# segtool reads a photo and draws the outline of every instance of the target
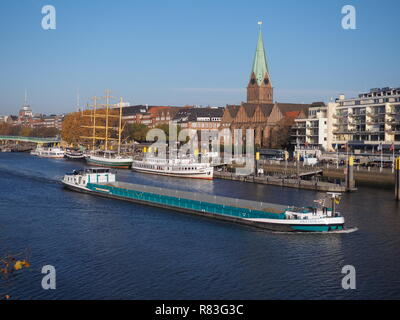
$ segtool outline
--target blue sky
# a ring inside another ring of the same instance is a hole
[[[263,33],[276,100],[282,102],[300,102],[327,101],[341,93],[352,96],[373,87],[400,86],[400,44],[399,40],[400,22],[400,2],[396,0],[323,0],[255,0],[251,1],[199,0],[138,1],[134,0],[12,0],[2,0],[0,14],[0,36],[1,40],[0,61],[0,114],[15,114],[23,102],[25,87],[34,112],[51,113],[69,112],[75,110],[77,87],[80,92],[82,105],[93,95],[101,96],[108,87],[117,98],[121,96],[132,104],[181,105],[189,104],[210,105],[223,105],[244,101],[257,39],[257,21],[264,20]],[[41,27],[41,7],[49,4],[55,6],[57,13],[57,30],[44,31]],[[357,13],[357,30],[342,30],[341,25],[341,8],[348,4],[355,6]]]

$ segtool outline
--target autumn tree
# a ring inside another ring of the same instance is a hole
[[[271,131],[270,140],[270,147],[274,149],[280,149],[287,148],[290,143],[290,132],[291,128],[294,123],[294,119],[286,117],[288,118],[284,118],[277,123]]]

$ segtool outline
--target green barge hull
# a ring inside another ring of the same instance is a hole
[[[75,191],[97,195],[103,197],[112,198],[136,203],[146,205],[163,208],[210,218],[233,222],[264,229],[279,231],[293,231],[289,226],[269,225],[245,219],[255,219],[259,218],[284,220],[286,218],[284,213],[287,207],[278,205],[260,202],[236,199],[191,192],[172,190],[154,187],[118,182],[110,184],[105,184],[87,183],[86,190],[81,188],[72,186],[65,186]]]

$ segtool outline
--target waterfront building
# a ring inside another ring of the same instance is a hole
[[[395,148],[400,148],[400,88],[391,88],[388,87],[380,89],[372,89],[367,93],[362,93],[356,98],[346,99],[344,95],[340,95],[336,102],[328,104],[328,121],[330,121],[333,134],[331,149],[348,145],[353,149],[366,150],[375,150],[381,146],[384,149],[390,149],[394,144]]]
[[[128,123],[132,124],[134,123],[138,124],[142,124],[150,127],[154,127],[161,124],[166,124],[173,120],[174,115],[181,109],[186,107],[164,106],[135,105],[137,106],[129,106],[123,108],[123,114],[122,119]]]
[[[55,128],[59,130],[63,129],[62,128],[62,122],[64,118],[65,114],[59,115],[54,115],[56,114],[48,115],[38,114],[33,116],[30,127],[35,128]]]
[[[296,146],[296,150],[299,149],[305,150],[306,149],[317,149],[328,150],[328,134],[331,134],[332,132],[328,132],[328,128],[327,107],[324,102],[317,102],[310,105],[308,112],[308,116],[304,118],[297,118],[294,120],[295,124],[292,128],[292,143]]]

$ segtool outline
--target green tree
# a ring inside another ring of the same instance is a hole
[[[146,136],[149,129],[146,125],[134,123],[135,124],[130,124],[126,125],[124,132],[125,138],[126,138],[139,142],[145,142],[146,140]]]

